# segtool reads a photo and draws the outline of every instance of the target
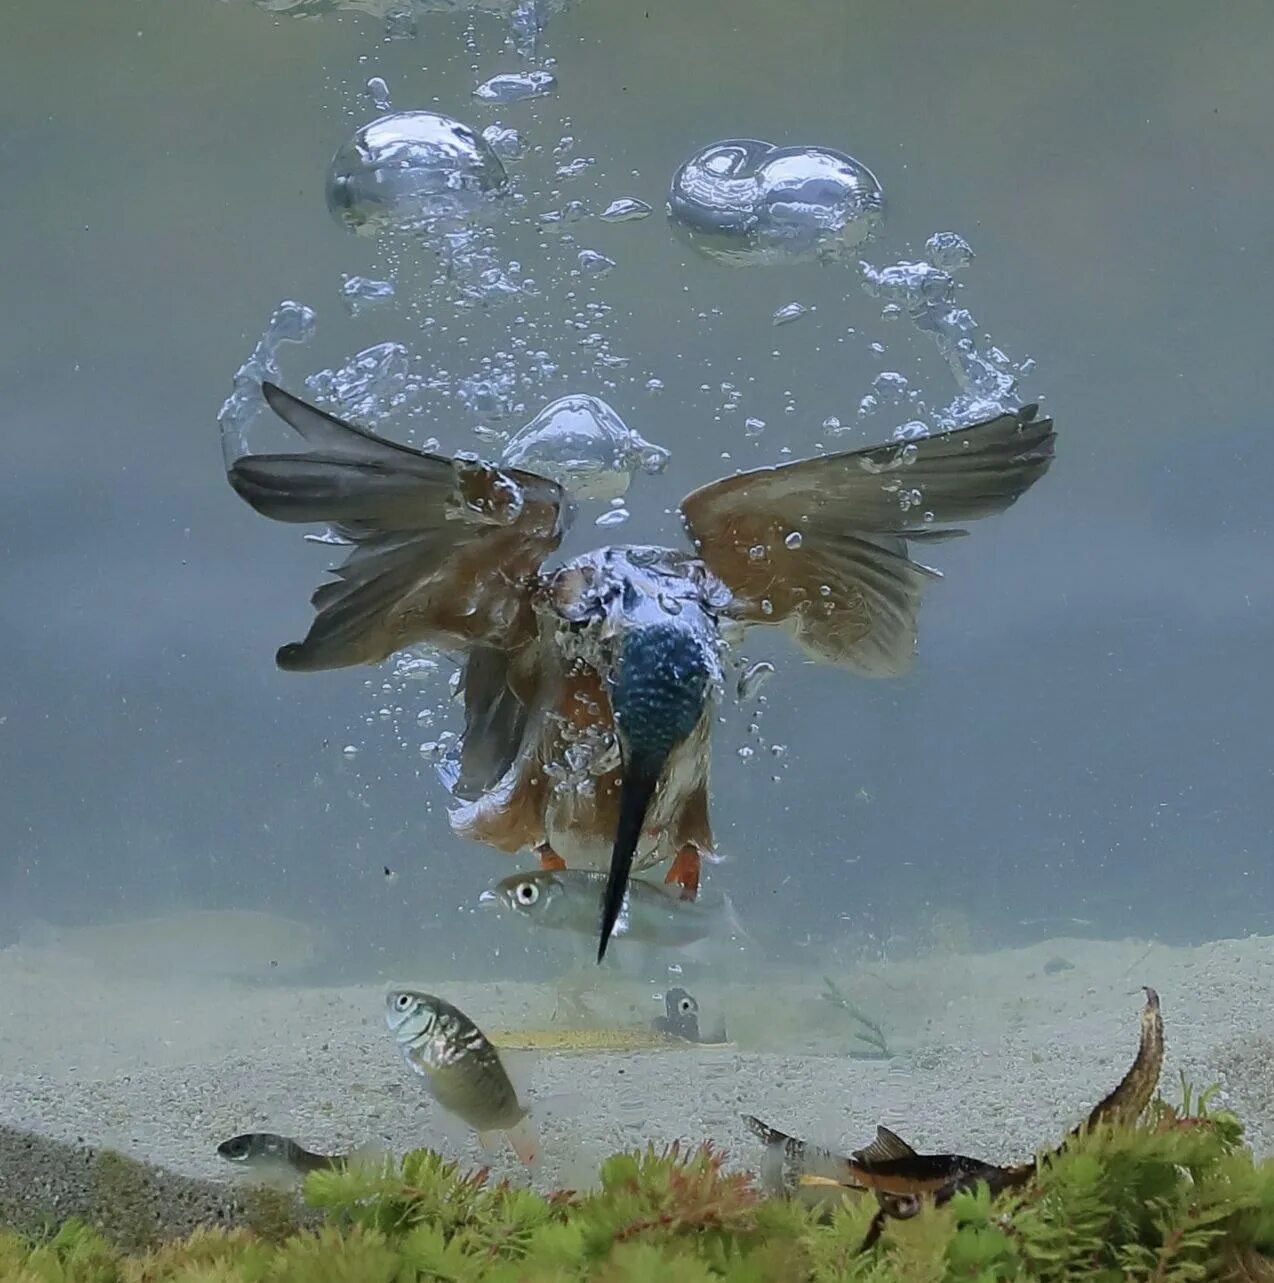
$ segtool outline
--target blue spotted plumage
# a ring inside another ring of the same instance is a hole
[[[653,758],[662,763],[675,746],[689,735],[701,717],[711,676],[703,644],[690,628],[673,621],[636,628],[625,636],[620,648],[611,700],[622,742],[634,758]]]

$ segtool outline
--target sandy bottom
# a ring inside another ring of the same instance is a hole
[[[696,982],[706,1019],[723,1016],[734,1047],[617,1054],[518,1054],[510,1067],[539,1113],[544,1155],[534,1183],[586,1187],[605,1153],[654,1141],[713,1139],[745,1167],[760,1156],[738,1117],[745,1110],[805,1137],[854,1148],[883,1121],[924,1150],[956,1150],[995,1160],[1017,1159],[1054,1140],[1121,1077],[1135,1050],[1141,984],[1152,984],[1162,996],[1168,1046],[1163,1091],[1175,1099],[1179,1071],[1197,1085],[1220,1081],[1224,1099],[1242,1113],[1258,1151],[1274,1149],[1274,938],[1251,938],[1180,950],[1138,941],[1051,940],[1025,949],[882,964],[836,975],[842,991],[882,1022],[894,1054],[887,1060],[853,1059],[854,1022],[820,993],[824,973],[732,968],[731,983]],[[185,1175],[231,1182],[246,1177],[214,1153],[218,1141],[247,1129],[278,1131],[316,1149],[342,1149],[369,1142],[395,1152],[424,1145],[510,1175],[519,1170],[508,1152],[484,1153],[464,1126],[444,1117],[399,1059],[383,1020],[383,983],[328,988],[249,984],[205,976],[114,974],[101,961],[16,945],[0,953],[0,1123],[58,1140],[113,1148]],[[555,1001],[552,985],[428,983],[489,1030],[549,1025]],[[609,978],[587,1000],[599,1026],[646,1023],[657,1008],[655,987]]]

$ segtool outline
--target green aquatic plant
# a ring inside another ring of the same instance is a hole
[[[828,977],[824,977],[822,995],[828,1002],[847,1013],[860,1027],[854,1036],[869,1047],[871,1056],[887,1058],[891,1055],[886,1036],[880,1023],[865,1012],[844,995],[843,991]]]
[[[463,1169],[428,1150],[409,1153],[400,1162],[312,1173],[305,1182],[305,1201],[322,1223],[276,1238],[248,1229],[206,1229],[143,1254],[110,1244],[96,1229],[70,1221],[53,1235],[0,1234],[0,1280],[22,1283],[408,1283],[430,1281],[510,1283],[696,1283],[717,1279],[737,1283],[1000,1283],[1243,1283],[1274,1280],[1274,1161],[1256,1162],[1232,1113],[1208,1110],[1213,1094],[1184,1085],[1179,1106],[1158,1101],[1136,1127],[1098,1126],[1044,1159],[1029,1186],[996,1199],[984,1185],[906,1219],[889,1219],[873,1245],[863,1248],[877,1203],[849,1190],[838,1203],[816,1209],[762,1195],[749,1176],[727,1169],[722,1152],[709,1145],[617,1154],[604,1163],[596,1190],[543,1195]]]

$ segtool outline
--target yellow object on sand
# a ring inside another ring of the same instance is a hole
[[[729,1047],[730,1043],[696,1043],[664,1034],[648,1028],[626,1027],[595,1029],[576,1029],[560,1027],[494,1032],[490,1039],[499,1049],[588,1053],[685,1050],[700,1047]]]

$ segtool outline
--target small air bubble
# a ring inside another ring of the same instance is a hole
[[[772,315],[772,324],[777,327],[791,323],[799,319],[811,309],[800,303],[794,301],[775,310]]]
[[[579,252],[577,260],[580,270],[592,275],[604,275],[610,272],[616,265],[614,260],[596,251],[590,249],[586,249]]]
[[[373,104],[378,111],[389,111],[391,106],[389,89],[386,81],[380,77],[372,77],[367,81],[365,89],[367,96],[372,99]]]
[[[652,206],[640,200],[629,198],[621,198],[610,203],[600,216],[602,220],[612,222],[631,221],[647,217],[652,211]]]

